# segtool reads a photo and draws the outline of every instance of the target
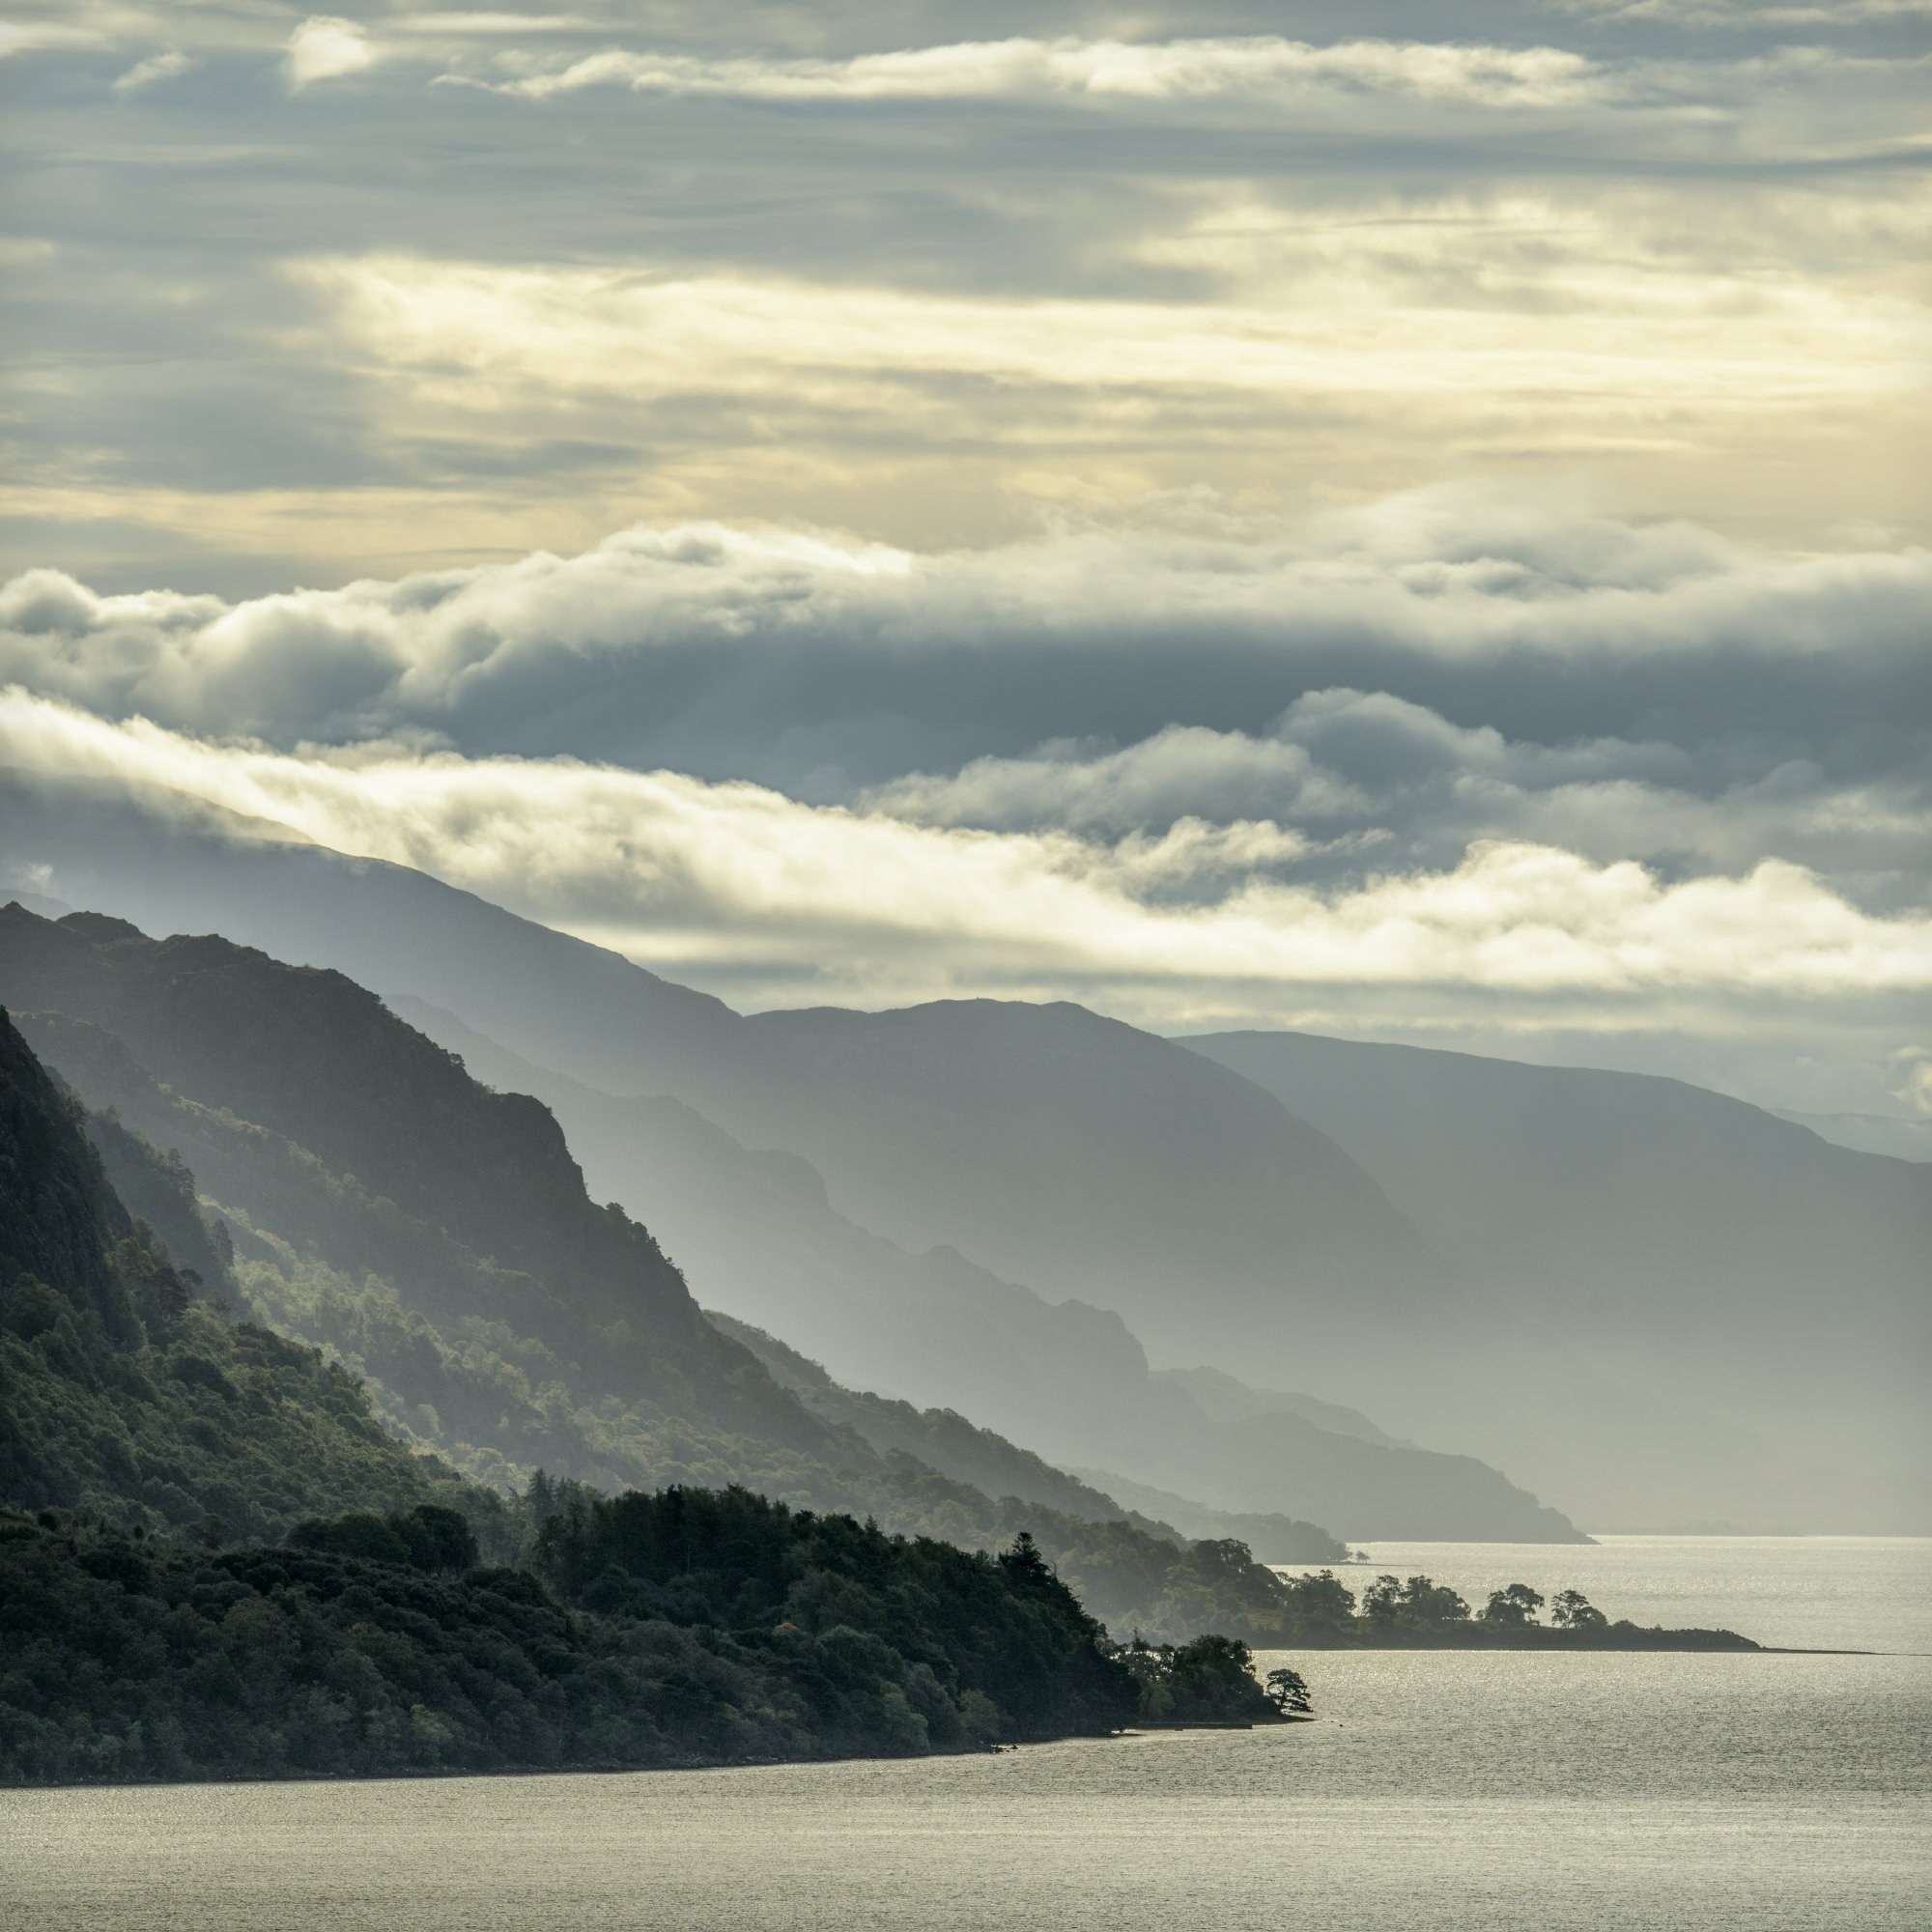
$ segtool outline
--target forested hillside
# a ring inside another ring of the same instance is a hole
[[[727,1316],[712,1317],[755,1352],[776,1377],[824,1418],[850,1428],[883,1453],[907,1453],[992,1494],[1037,1497],[1062,1513],[1100,1523],[1126,1520],[1137,1529],[1172,1540],[1176,1518],[1123,1511],[1116,1495],[1064,1471],[949,1409],[931,1409],[841,1386],[826,1371],[776,1338]],[[1188,1519],[1187,1537],[1199,1540],[1237,1540],[1250,1545],[1268,1563],[1313,1563],[1344,1560],[1348,1547],[1318,1525],[1286,1517],[1259,1514],[1237,1517],[1169,1496]]]
[[[462,1483],[448,1467],[406,1450],[372,1418],[354,1378],[314,1350],[232,1318],[218,1304],[234,1293],[224,1271],[204,1275],[177,1264],[150,1223],[168,1226],[204,1268],[221,1269],[217,1246],[198,1221],[188,1178],[122,1129],[107,1129],[118,1175],[151,1218],[134,1221],[108,1178],[75,1103],[56,1088],[9,1019],[0,1016],[0,1502],[68,1511],[143,1533],[172,1528],[225,1539],[276,1534],[302,1517],[353,1508],[400,1508],[430,1501],[459,1503],[488,1543],[502,1545],[507,1518],[501,1499]]]
[[[233,1321],[220,1225],[201,1220],[188,1174],[117,1122],[94,1123],[117,1169],[217,1272],[213,1280],[179,1265],[117,1195],[84,1116],[0,1012],[0,1781],[663,1764],[964,1748],[1009,1738],[1110,1730],[1140,1708],[1138,1680],[1024,1533],[996,1558],[732,1492],[675,1489],[610,1500],[540,1478],[514,1506],[411,1452],[378,1426],[355,1378],[310,1350]],[[1258,1689],[1236,1669],[1234,1690],[1268,1712]]]
[[[20,988],[63,1009],[22,1016],[36,1042],[88,1100],[185,1159],[233,1234],[237,1289],[250,1310],[284,1332],[328,1347],[364,1377],[382,1416],[473,1477],[502,1488],[520,1488],[539,1466],[605,1490],[737,1483],[802,1509],[867,1514],[892,1530],[998,1550],[1024,1528],[1107,1623],[1166,1637],[1266,1628],[1272,1577],[1220,1548],[1205,1564],[1178,1532],[1139,1526],[1102,1497],[1072,1513],[1057,1505],[1080,1488],[1035,1459],[1011,1458],[1020,1492],[990,1495],[957,1473],[810,1411],[749,1351],[707,1322],[650,1236],[615,1209],[591,1205],[550,1117],[535,1101],[480,1089],[456,1061],[339,976],[291,968],[217,940],[153,942],[118,923],[78,916],[53,925],[17,907],[0,913],[0,990]],[[497,1161],[499,1194],[482,1210],[467,1175],[442,1194],[437,1178],[459,1164],[451,1149],[412,1158],[408,1189],[387,1184],[382,1151],[401,1140],[440,1136]],[[555,1270],[526,1236],[512,1266],[485,1247],[518,1193],[554,1229],[570,1259]],[[329,1127],[332,1160],[277,1125],[298,1125],[310,1102]],[[109,1022],[125,1029],[170,1072],[165,1086]],[[255,1063],[240,1072],[232,1033],[249,1027]],[[384,1108],[381,1137],[358,1137],[361,1111]],[[962,1438],[924,1446],[952,1469]],[[327,1048],[338,1026],[356,1036],[341,1057]],[[262,1106],[273,1122],[242,1118],[237,1103]],[[242,1016],[224,1037],[224,1002]]]

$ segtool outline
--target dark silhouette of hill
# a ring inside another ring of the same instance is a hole
[[[220,1244],[196,1208],[190,1177],[116,1122],[92,1122],[44,1070],[8,1016],[0,1012],[0,1504],[79,1512],[126,1529],[169,1528],[225,1538],[277,1534],[301,1517],[339,1509],[457,1503],[489,1534],[503,1519],[502,1505],[390,1437],[372,1417],[353,1377],[316,1352],[226,1314],[234,1291]],[[116,1182],[147,1211],[131,1215]],[[104,1161],[89,1130],[104,1139],[112,1158]],[[158,1236],[158,1226],[176,1237],[174,1254]]]
[[[131,1178],[219,1265],[220,1238],[195,1207],[191,1178],[116,1122],[90,1122],[0,1011],[0,1783],[646,1765],[979,1748],[1001,1738],[1104,1732],[1129,1720],[1140,1703],[1135,1674],[1027,1538],[995,1558],[731,1492],[675,1489],[605,1500],[545,1481],[514,1510],[402,1446],[378,1426],[354,1378],[313,1351],[230,1320],[115,1193],[109,1166]],[[488,1545],[517,1556],[519,1567],[480,1567]],[[105,1163],[90,1134],[105,1129],[115,1155]]]
[[[1364,1044],[1295,1034],[1243,1033],[1188,1039],[1190,1048],[1252,1079],[1318,1124],[1376,1175],[1399,1208],[1485,1290],[1488,1323],[1524,1366],[1522,1388],[1534,1391],[1536,1352],[1588,1356],[1598,1382],[1566,1387],[1570,1431],[1551,1428],[1552,1454],[1566,1490],[1630,1520],[1636,1501],[1611,1490],[1635,1474],[1654,1495],[1676,1464],[1678,1521],[1726,1517],[1802,1524],[1922,1529],[1932,1523],[1932,1443],[1922,1397],[1923,1365],[1932,1357],[1932,1177],[1923,1166],[1846,1150],[1766,1111],[1669,1079],[1580,1068],[1546,1067],[1406,1046]],[[1620,1419],[1627,1433],[1623,1467],[1592,1476],[1577,1466],[1577,1431],[1601,1440]],[[1692,1465],[1667,1416],[1673,1408],[1718,1421]],[[1720,1433],[1731,1433],[1730,1467],[1715,1468]]]

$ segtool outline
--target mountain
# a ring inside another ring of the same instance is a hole
[[[884,1453],[906,1452],[990,1493],[1034,1495],[1066,1513],[1097,1521],[1126,1520],[1149,1533],[1172,1537],[1175,1519],[1123,1511],[1114,1493],[1058,1469],[947,1409],[929,1409],[839,1385],[823,1368],[769,1335],[725,1316],[713,1316],[755,1352],[773,1373],[819,1414],[852,1428]],[[1185,1498],[1167,1496],[1187,1520],[1184,1535],[1191,1540],[1236,1539],[1250,1546],[1261,1562],[1320,1563],[1345,1560],[1347,1547],[1315,1524],[1274,1514],[1240,1515],[1208,1509]]]
[[[536,1465],[611,1490],[646,1484],[739,1484],[815,1511],[859,1510],[896,1529],[983,1549],[1003,1548],[1025,1529],[1101,1614],[1159,1633],[1217,1605],[1236,1631],[1280,1631],[1271,1578],[1248,1558],[1203,1557],[1172,1527],[1131,1521],[1118,1504],[954,1415],[923,1435],[923,1461],[896,1441],[878,1446],[843,1415],[825,1419],[702,1314],[650,1235],[616,1208],[593,1206],[550,1114],[533,1098],[485,1090],[450,1056],[339,974],[291,967],[216,938],[151,940],[121,921],[83,913],[53,924],[13,905],[0,910],[0,985],[14,999],[62,1004],[22,1013],[22,1024],[88,1099],[192,1164],[233,1247],[237,1293],[278,1328],[336,1350],[363,1374],[383,1418],[487,1482],[523,1486]],[[1017,1492],[987,1495],[972,1480],[997,1469]]]
[[[1252,1065],[1066,1008],[967,1001],[874,1014],[817,1011],[742,1016],[582,942],[543,929],[406,869],[346,859],[199,806],[17,783],[6,799],[0,848],[57,896],[174,925],[198,923],[346,972],[390,999],[414,994],[534,1064],[613,1097],[676,1100],[744,1150],[808,1161],[834,1212],[922,1258],[941,1249],[1083,1322],[1076,1304],[1118,1318],[1161,1369],[1200,1365],[1375,1412],[1415,1441],[1446,1442],[1538,1480],[1581,1520],[1641,1527],[1726,1519],[1755,1528],[1910,1528],[1928,1521],[1922,1435],[1905,1364],[1923,1360],[1913,1304],[1924,1272],[1901,1284],[1896,1256],[1922,1246],[1922,1214],[1901,1189],[1879,1187],[1870,1210],[1821,1208],[1816,1228],[1738,1248],[1764,1257],[1763,1293],[1726,1248],[1724,1230],[1797,1224],[1772,1162],[1749,1186],[1713,1183],[1720,1213],[1665,1212],[1653,1240],[1628,1247],[1631,1268],[1572,1269],[1560,1241],[1569,1200],[1549,1146],[1522,1134],[1523,1191],[1484,1192],[1478,1112],[1422,1108],[1407,1145],[1349,1139],[1350,1109]],[[830,1337],[719,1290],[709,1299],[808,1346],[843,1378],[930,1404],[960,1400],[849,1362]],[[1249,1508],[1249,1498],[1129,1458],[1130,1473],[1222,1508]],[[1355,1528],[1278,1491],[1251,1505]],[[1672,1144],[1692,1198],[1702,1140],[1689,1129]],[[611,1189],[660,1219],[662,1210],[628,1177]],[[1430,1148],[1470,1187],[1426,1179]],[[1074,1461],[1118,1467],[1123,1460],[1094,1439]],[[1066,1450],[1017,1426],[1011,1432],[1049,1458]],[[1652,1211],[1621,1192],[1615,1220]],[[1842,1247],[1814,1237],[1827,1223],[1844,1233]]]
[[[489,1537],[501,1534],[502,1505],[390,1437],[370,1415],[353,1378],[313,1350],[229,1317],[233,1290],[217,1237],[201,1219],[186,1175],[116,1122],[94,1121],[43,1069],[8,1015],[0,1012],[0,1504],[76,1512],[126,1529],[174,1529],[228,1538],[277,1534],[303,1517],[354,1507],[402,1509],[428,1502],[458,1504]],[[131,1215],[123,1195],[141,1201],[152,1220]],[[177,1236],[173,1254],[156,1233],[156,1221]],[[107,1162],[90,1135],[100,1135],[112,1153]]]
[[[1191,1037],[1188,1047],[1264,1087],[1349,1150],[1429,1239],[1485,1286],[1490,1321],[1532,1402],[1560,1346],[1567,1384],[1548,1414],[1551,1478],[1602,1521],[1659,1521],[1647,1506],[1670,1492],[1678,1520],[1919,1530],[1932,1526],[1932,1443],[1921,1392],[1925,1361],[1932,1358],[1932,1177],[1924,1167],[1831,1145],[1804,1127],[1736,1100],[1661,1077],[1519,1064],[1405,1046],[1363,1044],[1291,1033]],[[1621,1467],[1592,1469],[1597,1442],[1622,1424]],[[1681,1418],[1695,1412],[1712,1427],[1686,1438]],[[1578,1348],[1594,1366],[1589,1379],[1573,1378]]]
[[[812,1161],[838,1208],[876,1234],[921,1250],[947,1245],[1055,1300],[1081,1299],[1123,1315],[1157,1354],[1245,1360],[1258,1323],[1293,1343],[1325,1381],[1371,1383],[1393,1350],[1423,1369],[1458,1331],[1459,1283],[1350,1156],[1256,1087],[1175,1044],[1071,1006],[948,1001],[895,1012],[787,1011],[751,1016],[401,867],[351,859],[291,838],[284,829],[166,795],[119,793],[14,776],[0,800],[5,856],[49,879],[57,895],[159,930],[213,929],[287,960],[333,967],[387,998],[415,995],[530,1061],[613,1094],[678,1097],[746,1146],[795,1152]]]
[[[1253,1389],[1215,1370],[1151,1371],[1139,1342],[1120,1316],[1080,1301],[1051,1302],[944,1247],[913,1254],[838,1213],[817,1170],[796,1153],[752,1152],[680,1100],[616,1097],[530,1064],[424,1002],[398,1001],[399,1010],[490,1084],[535,1093],[555,1110],[594,1189],[645,1215],[710,1300],[745,1321],[806,1342],[848,1386],[888,1389],[920,1405],[964,1412],[1065,1463],[1102,1463],[1192,1491],[1190,1521],[1231,1512],[1271,1520],[1272,1548],[1295,1549],[1281,1519],[1312,1519],[1360,1540],[1432,1535],[1458,1540],[1577,1540],[1575,1526],[1489,1467],[1397,1441],[1357,1410],[1312,1396]],[[1286,1421],[1257,1453],[1257,1432],[1231,1426],[1260,1413],[1300,1418],[1300,1435]]]
[[[1932,1116],[1910,1117],[1861,1113],[1814,1114],[1777,1110],[1777,1117],[1809,1129],[1824,1140],[1855,1151],[1875,1153],[1921,1163],[1932,1163]]]
[[[115,1123],[88,1120],[0,1012],[0,1784],[650,1765],[979,1748],[997,1738],[1107,1732],[1134,1715],[1136,1681],[1072,1595],[1024,1540],[997,1559],[733,1492],[676,1490],[607,1500],[538,1485],[519,1516],[385,1435],[352,1378],[312,1351],[229,1320],[115,1192],[110,1164],[135,1180],[185,1233],[199,1219],[186,1175]],[[524,1558],[519,1568],[482,1568],[478,1526]],[[218,1264],[216,1231],[201,1222],[197,1245]],[[99,1128],[115,1145],[109,1164],[90,1137]]]
[[[471,1316],[519,1310],[538,1341],[676,1413],[811,1453],[826,1450],[826,1433],[706,1320],[645,1229],[590,1202],[554,1119],[536,1100],[477,1086],[454,1058],[396,1020],[374,996],[337,973],[290,967],[214,937],[150,940],[126,923],[88,913],[50,923],[13,905],[0,909],[0,995],[21,1011],[45,1010],[99,1029],[150,1081],[259,1130],[255,1136],[222,1135],[226,1121],[210,1122],[196,1136],[204,1180],[219,1188],[246,1160],[265,1161],[263,1132],[313,1158],[336,1180],[336,1208],[314,1222],[332,1264],[367,1264],[378,1227],[393,1226],[398,1251],[415,1257],[441,1248],[437,1266],[411,1271],[428,1284],[432,1306]]]

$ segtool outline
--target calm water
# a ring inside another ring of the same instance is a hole
[[[565,1928],[1069,1927],[1095,1932],[1210,1932],[1301,1921],[1577,1932],[1815,1928],[1861,1932],[1932,1925],[1932,1659],[1915,1657],[1314,1655],[1305,1657],[1321,1721],[1258,1733],[1167,1734],[946,1761],[635,1776],[0,1794],[0,1925],[12,1928],[395,1928],[409,1932],[565,1932]],[[1621,1539],[1600,1549],[1556,1552],[1443,1545],[1373,1548],[1388,1568],[1423,1568],[1468,1590],[1501,1580],[1577,1585],[1613,1614],[1728,1623],[1776,1641],[1876,1644],[1910,1627],[1925,1650],[1932,1543]]]

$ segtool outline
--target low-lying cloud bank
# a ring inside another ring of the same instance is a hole
[[[1917,1104],[1915,1018],[1932,985],[1932,927],[1921,857],[1932,844],[1932,668],[1923,628],[1932,559],[1920,552],[1774,553],[1678,524],[1640,526],[1481,495],[1433,491],[1292,526],[1237,526],[1208,504],[1179,504],[1163,528],[1070,532],[999,550],[927,554],[796,530],[636,526],[584,553],[238,601],[161,590],[104,597],[59,572],[30,572],[0,591],[0,763],[183,794],[285,826],[339,850],[404,862],[748,1004],[877,1004],[981,992],[1078,999],[1159,1027],[1239,1021],[1378,1031],[1479,1029],[1485,1044],[1515,1032],[1779,1042],[1777,1051],[1865,1067],[1833,1104]],[[47,855],[1,851],[16,883]]]
[[[1597,865],[1551,846],[1478,840],[1452,870],[1383,877],[1327,894],[1268,876],[1306,848],[1292,831],[1257,820],[1211,827],[1197,818],[1104,839],[1059,831],[991,832],[907,822],[880,811],[808,806],[762,787],[553,760],[479,759],[382,746],[299,755],[208,743],[137,721],[114,724],[14,690],[0,697],[0,763],[168,790],[286,826],[341,851],[406,863],[660,963],[733,951],[782,965],[810,955],[819,973],[855,980],[900,952],[913,976],[967,985],[1017,976],[1042,985],[1098,980],[1267,985],[1396,984],[1539,996],[1764,993],[1827,998],[1932,990],[1932,918],[1864,916],[1802,867],[1766,860],[1741,878],[1700,877],[1668,884],[1634,863]],[[1188,887],[1184,904],[1164,902],[1177,881]]]

